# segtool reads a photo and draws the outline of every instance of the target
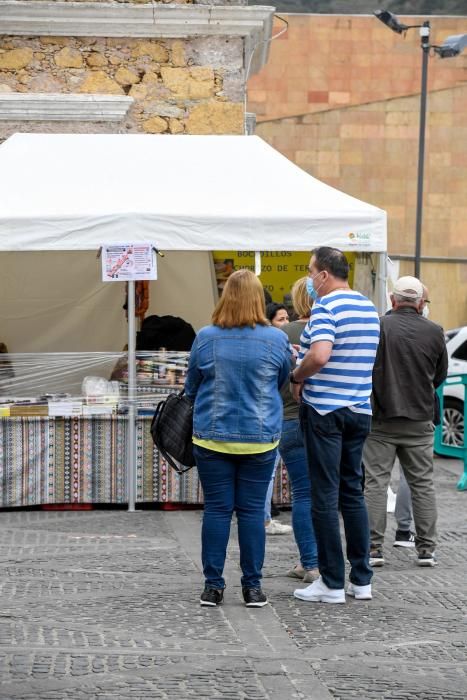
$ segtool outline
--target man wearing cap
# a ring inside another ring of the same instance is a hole
[[[433,443],[435,407],[434,389],[441,385],[447,376],[448,360],[442,327],[423,317],[424,289],[419,279],[407,276],[396,281],[391,297],[392,313],[381,318],[381,336],[373,372],[373,417],[372,430],[365,443],[363,457],[366,478],[365,495],[369,514],[371,547],[370,565],[380,566],[384,565],[383,547],[386,524],[386,498],[393,463],[396,455],[410,487],[416,533],[415,544],[418,556],[417,563],[421,566],[435,566],[436,522],[437,516],[433,476]]]

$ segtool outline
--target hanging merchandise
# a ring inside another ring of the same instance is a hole
[[[149,306],[149,281],[137,281],[135,284],[135,317],[139,319],[142,323]],[[126,318],[128,318],[128,282],[125,285],[125,301],[123,307],[126,313],[125,314]]]

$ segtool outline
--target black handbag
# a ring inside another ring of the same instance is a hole
[[[192,439],[193,427],[193,405],[191,400],[186,396],[183,391],[177,394],[171,394],[157,406],[150,428],[153,440],[162,455],[171,467],[181,474],[192,468],[195,464]]]

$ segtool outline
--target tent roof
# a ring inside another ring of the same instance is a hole
[[[386,250],[386,212],[330,187],[310,176],[256,136],[73,135],[15,134],[0,146],[0,250],[85,250],[116,242],[150,241],[161,250],[309,250],[318,245],[330,245],[346,250],[382,252]]]

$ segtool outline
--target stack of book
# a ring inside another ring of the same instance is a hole
[[[43,402],[39,403],[27,402],[18,402],[11,405],[10,408],[10,417],[27,416],[48,416],[48,404]]]

